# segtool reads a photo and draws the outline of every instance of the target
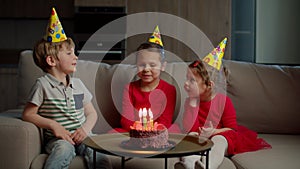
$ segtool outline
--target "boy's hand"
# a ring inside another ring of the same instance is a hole
[[[72,139],[71,137],[71,133],[62,126],[61,125],[57,123],[53,128],[52,126],[53,135],[54,133],[55,137],[60,138],[69,142],[73,145],[75,145],[75,143]]]
[[[87,135],[84,129],[82,127],[80,128],[79,128],[73,133],[71,135],[72,140],[77,144],[83,143],[82,142],[87,136]]]

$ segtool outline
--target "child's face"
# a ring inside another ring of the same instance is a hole
[[[142,50],[138,52],[137,61],[137,65],[138,75],[141,80],[146,83],[149,83],[159,80],[160,72],[163,71],[164,71],[164,66],[161,62],[161,57],[159,53],[146,50]]]
[[[184,84],[184,88],[186,91],[189,97],[200,97],[200,95],[204,94],[207,88],[207,86],[200,75],[197,74],[192,72],[192,70],[188,68],[186,78],[186,82]]]
[[[64,43],[62,46],[62,47],[58,53],[57,69],[58,69],[62,72],[66,74],[68,74],[72,73],[76,71],[76,66],[78,58],[75,54],[74,52],[74,48],[73,47],[69,48],[68,49]]]

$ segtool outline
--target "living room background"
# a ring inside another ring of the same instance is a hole
[[[288,0],[284,1],[278,0],[222,0],[221,4],[219,0],[191,0],[187,1],[181,0],[154,0],[150,1],[144,0],[64,0],[43,1],[35,0],[0,0],[0,34],[1,38],[0,45],[0,89],[4,96],[0,101],[0,110],[5,110],[15,106],[16,90],[19,54],[22,50],[31,49],[35,41],[43,36],[45,26],[47,23],[49,15],[49,10],[52,6],[56,7],[64,28],[68,35],[72,37],[76,40],[76,33],[74,25],[76,10],[80,7],[120,7],[124,8],[126,14],[130,14],[138,12],[147,12],[152,11],[168,13],[181,17],[191,22],[201,29],[211,41],[214,46],[218,45],[224,36],[228,37],[229,41],[224,58],[228,59],[269,64],[279,64],[300,65],[300,58],[297,54],[297,42],[300,36],[298,30],[300,30],[299,10],[295,9],[300,5],[300,1],[296,0]],[[193,53],[185,46],[173,39],[166,37],[166,50],[173,51],[179,56],[186,56],[183,59],[188,61],[194,59],[190,57]],[[130,38],[126,40],[126,51],[129,53],[135,49],[136,43],[140,43],[147,35],[142,35],[134,38]],[[109,63],[115,63],[120,60],[114,60]]]

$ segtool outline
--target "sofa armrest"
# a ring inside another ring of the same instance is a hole
[[[30,168],[31,162],[37,155],[41,153],[41,142],[40,131],[34,124],[23,121],[19,118],[15,117],[15,115],[10,116],[6,114],[4,116],[1,112],[0,117],[0,137],[1,135],[0,144],[0,151],[1,149],[0,158],[0,168],[12,168],[19,169],[21,168],[26,169]]]

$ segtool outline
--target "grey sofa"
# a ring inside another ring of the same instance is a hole
[[[248,152],[225,158],[219,169],[283,169],[287,168],[291,169],[295,169],[300,167],[300,121],[300,106],[299,102],[300,98],[300,67],[290,66],[264,65],[226,60],[224,63],[230,70],[229,83],[227,87],[227,93],[232,100],[237,112],[238,123],[258,132],[261,137],[271,144],[273,148],[254,152]],[[43,74],[34,64],[32,58],[32,51],[23,51],[20,56],[18,80],[18,101],[19,105],[14,109],[0,113],[0,148],[1,152],[0,157],[0,168],[19,169],[32,168],[30,169],[42,168],[44,162],[47,157],[42,148],[42,143],[41,130],[31,123],[20,120],[22,109],[26,101],[27,95],[36,78]],[[77,71],[73,76],[81,78],[94,96],[93,103],[98,113],[98,121],[93,131],[98,134],[105,133],[112,128],[119,126],[121,97],[123,86],[131,80],[135,78],[135,71],[134,66],[124,63],[122,64],[110,65],[103,63],[79,60],[78,62]],[[179,123],[182,118],[181,114],[184,100],[186,96],[183,87],[187,63],[182,62],[168,63],[166,71],[161,77],[177,87],[178,94],[176,111],[174,119],[174,123]],[[158,168],[163,168],[164,164],[164,159],[148,158],[135,158],[126,162],[125,167],[129,169]],[[86,168],[84,161],[81,157],[76,157],[72,162],[70,168]],[[110,156],[113,163],[114,168],[120,168],[121,163],[120,157]],[[173,168],[173,164],[179,159],[171,158],[168,160],[169,168]]]

